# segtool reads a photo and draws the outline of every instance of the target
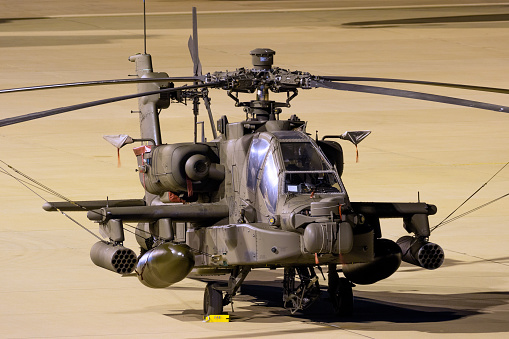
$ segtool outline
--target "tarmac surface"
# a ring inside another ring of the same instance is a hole
[[[355,287],[355,316],[343,319],[332,318],[326,299],[307,312],[293,316],[281,306],[282,271],[259,270],[251,273],[235,301],[230,323],[202,323],[203,280],[186,279],[168,289],[154,290],[141,285],[135,276],[121,277],[95,266],[89,259],[89,250],[97,240],[63,215],[42,211],[43,200],[7,174],[10,165],[72,200],[140,198],[144,195],[135,172],[136,160],[127,146],[121,150],[122,167],[118,168],[116,150],[101,138],[107,134],[139,135],[136,100],[129,100],[0,128],[1,187],[0,254],[2,260],[0,280],[0,338],[259,338],[402,338],[507,338],[509,334],[509,199],[503,198],[434,231],[430,238],[446,250],[446,261],[441,269],[429,271],[405,264],[393,276],[376,284]],[[193,1],[147,1],[147,52],[152,54],[154,69],[177,77],[191,74],[192,64],[186,42],[191,32],[191,5],[198,7],[200,59],[205,73],[251,66],[250,50],[260,47],[275,49],[275,66],[320,75],[366,76],[424,80],[509,88],[509,2],[478,3],[474,1],[421,1],[394,1]],[[498,172],[509,160],[509,114],[407,99],[315,89],[301,91],[283,117],[295,114],[308,122],[308,133],[323,135],[368,129],[374,131],[359,147],[360,161],[356,163],[354,146],[345,143],[345,171],[343,179],[352,201],[417,201],[417,197],[438,207],[438,214],[429,218],[432,225],[438,224],[480,187],[488,183],[454,215],[459,215],[506,195],[509,190],[509,167]],[[143,24],[140,1],[13,1],[0,5],[0,88],[91,80],[125,78],[135,70],[126,58],[143,50]],[[134,84],[7,94],[0,94],[0,118],[136,92]],[[161,114],[164,143],[193,141],[191,107],[175,104]],[[392,87],[452,96],[509,106],[508,95],[411,85]],[[225,113],[231,121],[241,121],[245,114],[220,90],[211,90],[212,108],[216,119]],[[383,236],[395,240],[406,233],[398,220],[382,221]],[[75,220],[97,234],[97,226],[82,213],[68,213]],[[29,186],[49,201],[59,199]],[[126,247],[137,248],[133,235],[126,242]]]

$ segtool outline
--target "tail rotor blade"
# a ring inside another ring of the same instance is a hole
[[[195,76],[201,75],[202,73],[201,64],[199,59],[197,50],[195,47],[194,40],[192,36],[190,36],[188,42],[188,46],[191,56],[193,63],[193,74],[195,74]]]
[[[215,139],[217,138],[217,134],[214,123],[213,114],[211,109],[210,100],[208,96],[208,90],[206,89],[203,90],[203,95],[202,97],[206,108],[208,113],[209,120],[211,127],[214,140]]]
[[[188,42],[188,46],[194,66],[193,69],[194,75],[197,76],[202,75],[202,68],[201,63],[199,59],[198,46],[197,20],[197,16],[196,7],[193,7],[192,11],[193,29],[193,35],[189,38]]]

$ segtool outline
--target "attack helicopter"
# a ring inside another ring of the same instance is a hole
[[[142,284],[152,288],[166,288],[192,274],[199,276],[229,275],[228,283],[212,282],[205,287],[203,309],[205,315],[222,314],[224,306],[231,303],[251,270],[259,268],[284,268],[283,303],[293,313],[304,310],[320,297],[320,287],[315,269],[328,268],[328,292],[336,314],[349,316],[353,311],[353,284],[373,284],[392,275],[404,261],[429,270],[438,269],[444,261],[444,251],[440,246],[429,241],[430,231],[428,217],[438,212],[436,206],[421,202],[351,202],[341,179],[343,171],[343,150],[338,140],[347,140],[356,145],[369,135],[369,131],[356,131],[314,138],[306,132],[306,122],[293,115],[287,119],[281,119],[282,112],[298,94],[298,90],[320,88],[405,97],[508,113],[509,107],[423,93],[355,84],[351,82],[378,82],[407,83],[503,93],[509,93],[504,89],[409,80],[315,75],[273,67],[275,52],[267,47],[251,50],[252,66],[231,71],[221,71],[203,74],[198,52],[196,9],[193,9],[193,33],[188,43],[194,67],[192,76],[176,78],[162,72],[154,72],[150,55],[146,53],[133,55],[128,59],[135,63],[137,78],[61,84],[4,90],[0,93],[67,87],[130,83],[138,83],[139,93],[0,120],[0,127],[116,101],[138,98],[140,127],[140,138],[134,138],[127,135],[105,136],[118,149],[133,143],[141,143],[134,150],[140,182],[145,192],[143,199],[49,202],[42,207],[47,211],[87,211],[87,218],[98,224],[102,240],[93,245],[90,254],[93,263],[118,274],[135,273]],[[172,104],[192,102],[194,121],[194,142],[163,144],[158,115]],[[214,123],[208,91],[213,89],[225,90],[237,107],[245,109],[245,121],[231,122],[224,116]],[[400,218],[406,234],[396,242],[383,238],[380,223],[382,218]],[[198,140],[197,120],[200,102],[205,105],[214,137],[213,141]],[[141,251],[139,255],[124,246],[124,223],[138,222],[135,235]],[[270,92],[286,94],[286,100],[280,103],[270,99]],[[241,101],[239,94],[254,94],[254,100]]]

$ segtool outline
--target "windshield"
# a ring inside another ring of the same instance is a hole
[[[329,170],[329,168],[320,155],[310,142],[282,142],[281,145],[282,154],[284,161],[285,169],[288,171],[314,171]]]
[[[309,193],[313,192],[318,193],[329,193],[340,192],[340,187],[333,172],[295,172],[286,172],[285,177],[285,186],[286,192],[295,193]]]
[[[278,197],[278,173],[273,157],[272,153],[268,153],[260,183],[260,187],[261,193],[269,212],[274,213],[276,212],[276,209]]]
[[[269,148],[269,142],[263,139],[255,138],[252,142],[249,155],[247,169],[247,187],[253,191],[255,190],[256,180],[262,164],[265,157]]]
[[[285,192],[298,193],[324,192],[340,192],[340,187],[334,172],[324,158],[314,146],[311,142],[280,142],[284,164],[286,172],[285,175]]]

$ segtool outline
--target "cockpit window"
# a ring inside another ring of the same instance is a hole
[[[247,187],[253,191],[255,190],[256,182],[257,177],[261,166],[269,148],[269,143],[266,139],[255,138],[252,142],[249,154],[248,162],[247,167]]]
[[[284,164],[286,172],[285,175],[285,192],[296,193],[309,193],[313,192],[320,193],[332,193],[341,191],[341,189],[334,171],[325,159],[311,142],[280,142]]]
[[[277,139],[281,141],[296,140],[308,140],[309,138],[304,133],[297,131],[275,131],[271,133],[277,138]]]
[[[309,142],[282,142],[281,145],[282,154],[284,161],[285,169],[288,171],[321,171],[330,169],[313,145]]]
[[[264,168],[264,169],[260,183],[260,187],[261,193],[269,212],[274,213],[276,212],[276,208],[278,196],[278,173],[273,157],[272,153],[268,153]]]
[[[333,172],[286,172],[285,177],[285,191],[289,193],[331,193],[340,192],[340,187]]]

